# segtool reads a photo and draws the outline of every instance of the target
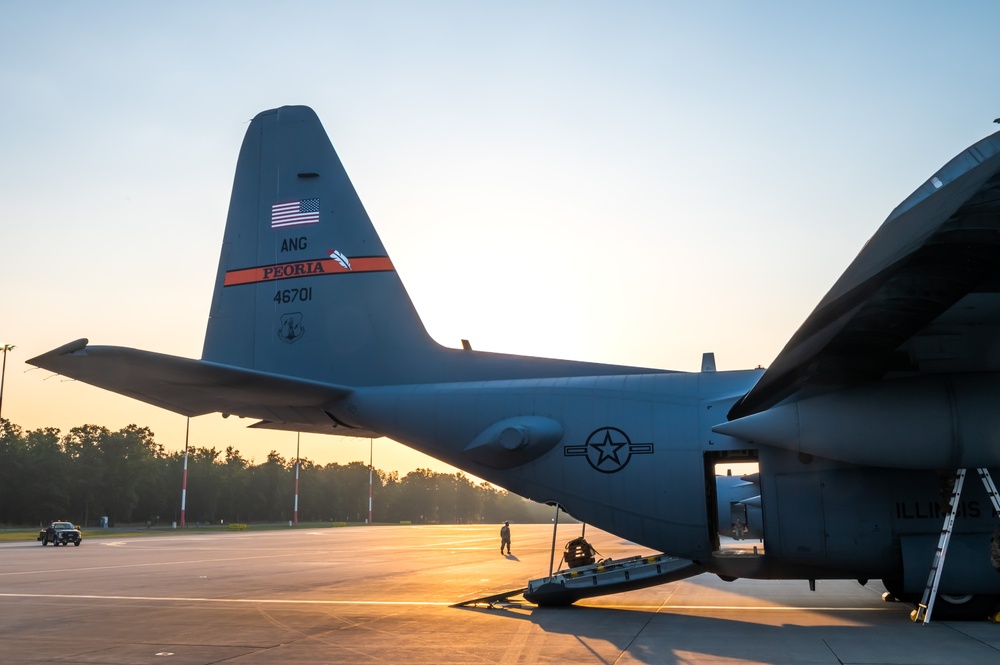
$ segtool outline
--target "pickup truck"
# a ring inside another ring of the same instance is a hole
[[[55,546],[62,545],[67,546],[72,543],[76,546],[80,546],[82,539],[82,535],[80,530],[73,524],[69,522],[55,521],[50,524],[46,529],[41,530],[37,539],[44,547],[51,542]]]

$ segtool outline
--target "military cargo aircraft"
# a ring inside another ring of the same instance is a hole
[[[256,419],[252,427],[366,437],[387,436],[531,499],[558,503],[576,518],[655,550],[691,560],[697,569],[730,578],[881,580],[896,597],[916,599],[925,588],[942,527],[942,500],[957,469],[1000,466],[1000,132],[983,139],[946,164],[893,211],[767,369],[687,372],[517,356],[443,347],[430,338],[315,112],[295,105],[262,112],[250,124],[239,157],[201,360],[76,341],[29,360],[34,365],[189,416],[218,412]],[[939,613],[982,617],[1000,604],[1000,575],[991,564],[991,536],[997,521],[985,488],[970,481],[956,509],[954,531],[940,584]],[[740,504],[764,543],[755,553],[726,551],[718,536]],[[757,463],[753,494],[717,496],[716,466],[744,462]]]

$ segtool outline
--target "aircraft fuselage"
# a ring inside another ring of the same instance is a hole
[[[375,430],[536,501],[556,502],[574,517],[659,551],[699,562],[707,570],[731,577],[790,578],[899,578],[921,587],[943,515],[938,473],[854,465],[769,446],[758,446],[711,431],[732,405],[758,379],[761,370],[729,372],[667,373],[361,388],[334,410],[338,419]],[[759,556],[727,556],[716,534],[730,525],[720,524],[718,499],[715,495],[714,464],[750,458],[758,460],[762,511],[762,539]],[[975,572],[968,565],[945,576],[944,587],[989,571],[988,540],[994,514],[982,488],[970,482],[959,512],[954,547],[985,553]],[[559,423],[563,429],[541,454],[529,445],[506,447],[497,442],[485,457],[480,446],[469,446],[495,423],[522,423],[529,431],[538,423]],[[1000,575],[994,575],[996,583],[981,590],[1000,593]]]

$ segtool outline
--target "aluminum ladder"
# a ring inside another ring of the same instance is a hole
[[[950,539],[953,531],[959,499],[963,488],[966,472],[965,468],[957,470],[947,512],[932,563],[928,580],[921,602],[911,614],[911,619],[915,622],[922,621],[925,626],[930,622]],[[981,467],[976,470],[986,490],[996,515],[1000,515],[1000,496],[987,468]]]
[[[1000,517],[1000,495],[994,482],[987,468],[981,467],[976,470],[985,488],[996,515]]]

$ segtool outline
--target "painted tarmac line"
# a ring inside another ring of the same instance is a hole
[[[874,607],[851,607],[817,606],[792,607],[786,606],[755,606],[733,605],[673,605],[655,606],[663,610],[677,611],[684,610],[711,611],[716,610],[734,610],[800,612],[806,611],[811,612],[815,611],[830,612],[872,612],[901,611],[900,608],[886,607],[882,608]],[[606,607],[618,609],[646,609],[654,606],[621,605],[607,606],[591,605],[587,607]]]
[[[60,573],[77,573],[82,572],[115,569],[153,567],[187,565],[203,563],[214,563],[228,561],[241,561],[263,559],[284,558],[296,556],[303,556],[303,552],[292,552],[280,554],[247,556],[243,557],[217,558],[193,560],[111,565],[76,568],[52,569],[24,571],[0,572],[0,577],[28,575],[46,575]]]
[[[1,598],[104,600],[156,602],[215,603],[230,604],[281,604],[361,606],[410,606],[447,607],[454,603],[440,601],[342,600],[280,599],[177,597],[105,595],[7,593],[0,593]],[[792,612],[873,612],[901,611],[900,608],[814,606],[798,607],[774,606],[723,605],[619,605],[588,605],[584,606],[593,609],[616,609],[678,611],[769,611]],[[530,605],[523,605],[529,609],[537,609]]]
[[[298,599],[240,599],[224,598],[129,596],[105,595],[51,594],[0,593],[0,597],[7,598],[60,599],[91,600],[115,600],[124,601],[206,603],[239,604],[290,604],[313,605],[400,606],[437,606],[446,607],[452,604],[448,602],[420,601],[379,601],[357,600],[320,600]]]

